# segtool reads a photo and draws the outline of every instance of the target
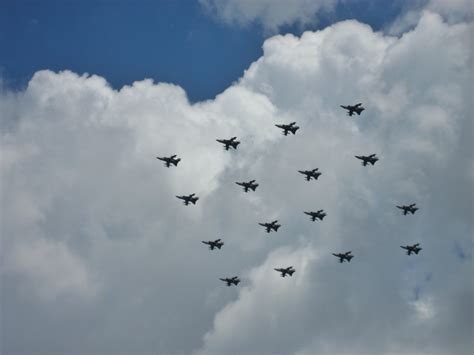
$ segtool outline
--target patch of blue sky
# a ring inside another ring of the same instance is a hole
[[[184,88],[192,102],[213,98],[241,76],[246,68],[263,54],[261,48],[265,35],[258,23],[245,27],[227,25],[212,17],[195,1],[183,1],[73,0],[69,1],[55,0],[8,0],[0,2],[0,76],[4,86],[10,89],[22,89],[37,70],[48,69],[56,71],[69,69],[80,74],[87,73],[103,76],[116,89],[145,78],[151,78],[156,82],[167,82],[177,84]],[[325,14],[312,24],[302,27],[297,25],[282,27],[279,32],[299,35],[306,30],[317,30],[344,19],[354,19],[366,23],[379,30],[396,18],[404,8],[405,1],[384,2],[373,0],[359,0],[340,2],[333,13]]]

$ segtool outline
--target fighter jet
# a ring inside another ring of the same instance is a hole
[[[277,220],[276,220],[269,223],[257,223],[260,225],[265,227],[267,233],[270,233],[271,230],[274,230],[276,233],[278,230],[280,226],[281,228],[281,225],[276,223],[279,221]]]
[[[220,278],[220,280],[226,282],[227,284],[227,286],[231,286],[233,284],[237,286],[240,281],[240,280],[237,275],[233,277],[229,278]]]
[[[351,116],[355,113],[357,113],[357,115],[359,115],[366,109],[360,105],[362,105],[362,103],[359,103],[355,105],[350,105],[344,106],[342,105],[340,106],[348,111],[348,115]]]
[[[237,147],[240,143],[240,141],[236,141],[237,137],[233,137],[229,139],[217,139],[216,141],[220,143],[224,144],[225,150],[229,150],[230,147],[237,149]]]
[[[362,160],[362,165],[366,167],[369,162],[372,166],[373,165],[379,160],[376,156],[376,154],[372,154],[368,156],[354,156],[358,159]]]
[[[279,272],[281,273],[281,277],[285,277],[288,274],[290,277],[296,270],[292,267],[294,266],[289,266],[291,267],[283,268],[275,268],[274,270]]]
[[[218,239],[214,241],[202,241],[202,243],[208,245],[210,250],[214,250],[216,248],[221,249],[221,248],[224,244],[225,243],[220,240],[222,239]]]
[[[307,177],[305,177],[307,181],[310,181],[311,179],[312,178],[316,180],[317,180],[320,175],[322,175],[322,173],[320,172],[318,172],[318,168],[316,168],[312,170],[299,171],[298,169],[298,172],[306,176]]]
[[[342,263],[343,263],[345,259],[348,263],[354,256],[350,254],[353,252],[349,251],[345,253],[331,254],[339,258],[339,262]]]
[[[236,182],[236,184],[243,187],[244,188],[244,192],[248,192],[250,188],[251,189],[253,190],[251,191],[255,191],[259,184],[255,183],[255,180],[252,180],[248,182]]]
[[[155,157],[158,159],[165,162],[165,166],[169,168],[172,163],[175,167],[179,163],[181,159],[180,158],[176,158],[176,155],[173,155],[169,157]]]
[[[412,252],[416,254],[418,254],[422,249],[423,248],[419,247],[419,243],[417,243],[411,246],[407,245],[408,246],[399,246],[403,249],[407,250],[406,254],[409,255],[411,255]]]
[[[294,124],[296,124],[296,122],[293,122],[289,124],[276,124],[275,126],[283,130],[283,135],[287,136],[290,131],[294,136],[296,133],[296,131],[300,128]]]
[[[318,219],[322,221],[326,215],[327,214],[323,211],[325,210],[319,210],[315,212],[303,212],[306,214],[312,217],[311,218],[311,219],[313,222],[317,220],[315,219]]]
[[[403,210],[403,215],[407,215],[409,213],[414,214],[419,208],[416,207],[416,203],[408,205],[396,206],[396,207],[402,210]]]
[[[191,203],[192,203],[194,206],[199,198],[197,197],[193,197],[196,195],[193,193],[187,196],[183,195],[184,196],[176,196],[177,198],[182,200],[184,201],[184,205],[188,206],[190,202]]]

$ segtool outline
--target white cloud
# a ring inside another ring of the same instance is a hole
[[[6,257],[7,272],[16,273],[25,278],[24,288],[24,294],[37,293],[41,301],[55,301],[60,297],[78,297],[88,299],[95,296],[99,290],[89,274],[86,267],[83,262],[69,251],[65,245],[41,239],[34,240],[9,248]]]
[[[449,240],[441,240],[443,233],[454,233],[468,247],[472,224],[462,210],[443,199],[439,189],[447,189],[457,196],[473,188],[470,181],[458,154],[470,140],[460,140],[464,124],[469,125],[469,83],[472,78],[467,42],[472,27],[464,24],[449,26],[437,15],[426,12],[416,29],[399,39],[382,36],[353,21],[340,23],[316,33],[305,33],[300,39],[290,35],[273,37],[264,43],[264,56],[247,71],[240,84],[267,94],[278,109],[293,112],[303,127],[300,137],[294,142],[282,142],[282,149],[272,147],[271,155],[286,163],[267,174],[283,179],[289,187],[291,172],[311,160],[314,166],[324,166],[321,182],[325,190],[314,188],[314,197],[301,195],[300,186],[293,186],[295,198],[285,197],[286,214],[296,225],[305,222],[298,214],[305,208],[326,208],[329,216],[313,233],[301,226],[292,229],[306,234],[305,239],[315,239],[312,250],[325,250],[329,256],[313,262],[312,269],[298,287],[292,289],[292,298],[261,280],[253,280],[251,289],[242,288],[238,300],[225,308],[216,316],[213,330],[206,335],[202,354],[233,354],[348,353],[352,354],[393,353],[469,353],[473,345],[466,331],[460,336],[444,327],[445,321],[437,314],[447,298],[458,299],[458,291],[448,292],[435,300],[429,295],[439,295],[444,282],[424,281],[424,273],[433,272],[444,281],[450,271],[440,269],[438,262],[460,264],[448,251],[452,246]],[[414,220],[400,219],[393,210],[393,205],[403,200],[423,201],[423,208]],[[359,152],[377,152],[381,157],[380,164],[369,172],[351,164],[352,155]],[[360,119],[342,121],[338,103],[362,101],[368,109]],[[328,251],[352,249],[358,254],[351,265],[340,271]],[[428,246],[419,259],[406,260],[398,245],[416,241]],[[447,174],[457,176],[458,186],[438,185]],[[271,257],[257,269],[272,279],[268,269],[275,261]],[[449,222],[451,212],[454,219],[461,218],[467,230],[462,231]],[[430,284],[421,293],[421,299],[414,301],[413,291],[421,284]],[[472,198],[461,199],[457,201],[472,213]],[[444,215],[442,233],[436,226],[435,215]],[[414,270],[418,273],[408,284],[403,278]],[[472,330],[472,317],[464,317],[466,328]],[[270,301],[281,296],[285,302],[276,306]],[[461,272],[455,283],[471,276]],[[432,334],[446,332],[443,337],[435,339]],[[472,285],[466,285],[465,291],[472,295]],[[445,170],[446,164],[455,164],[456,168]],[[266,195],[269,205],[278,203]]]
[[[282,26],[297,23],[301,25],[306,25],[315,21],[316,14],[323,12],[327,13],[333,10],[338,0],[295,0],[291,1],[281,0],[226,0],[222,1],[212,0],[199,0],[202,6],[225,22],[230,24],[247,25],[254,22],[260,23],[267,31],[275,32]]]
[[[242,79],[212,100],[190,105],[183,90],[174,85],[144,80],[115,92],[102,77],[45,71],[36,73],[24,92],[0,94],[2,129],[0,170],[2,222],[2,258],[3,346],[6,353],[119,353],[279,354],[347,353],[364,354],[397,353],[464,354],[471,350],[473,284],[465,281],[472,275],[472,260],[467,251],[462,259],[456,250],[472,248],[472,157],[472,126],[470,107],[472,92],[472,56],[468,44],[473,24],[443,22],[440,16],[425,11],[417,27],[399,38],[382,35],[355,21],[339,23],[317,32],[273,37],[264,42],[264,55],[249,67]],[[349,118],[338,105],[362,101],[367,110],[358,118]],[[225,152],[214,139],[236,135],[243,141],[237,151]],[[283,137],[274,123],[297,121],[301,128],[295,136]],[[375,152],[382,158],[374,167],[363,168],[353,155]],[[177,154],[183,159],[177,168],[166,169],[154,156]],[[255,193],[244,194],[233,182],[253,178],[261,184]],[[307,183],[296,170],[319,167],[323,174],[317,182]],[[268,235],[256,223],[277,218],[283,223],[279,232]],[[394,204],[417,202],[420,208],[415,216],[401,216]],[[221,237],[226,241],[223,250],[211,253],[199,241]],[[196,206],[185,207],[173,196],[193,192],[201,198]],[[323,222],[313,223],[302,212],[322,208],[329,213]],[[238,288],[226,288],[217,278],[237,274],[244,280]],[[272,268],[294,264],[297,271],[292,278],[281,279]],[[351,264],[340,264],[330,253],[351,250],[356,254]],[[399,245],[421,242],[422,254],[406,257]]]
[[[424,12],[434,12],[442,16],[444,20],[451,24],[472,21],[474,14],[474,8],[471,0],[429,0],[427,1],[414,1],[407,2],[408,8],[402,13],[391,23],[387,27],[387,32],[393,34],[400,35],[412,28],[417,24],[422,17]]]
[[[246,26],[255,23],[260,24],[267,33],[275,33],[284,26],[297,24],[303,28],[309,25],[313,25],[322,17],[334,12],[335,8],[339,3],[343,8],[350,9],[354,7],[369,7],[372,12],[375,5],[386,6],[378,2],[335,0],[294,0],[290,1],[284,0],[199,0],[202,7],[207,11],[225,23],[233,25]],[[387,34],[400,35],[416,26],[425,11],[438,13],[450,24],[472,21],[474,14],[474,8],[470,0],[412,0],[400,2],[402,10],[398,16],[389,23],[385,25]]]

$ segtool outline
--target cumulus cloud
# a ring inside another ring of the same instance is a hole
[[[417,24],[425,11],[435,12],[443,17],[445,21],[452,24],[456,23],[472,21],[474,14],[474,8],[471,0],[429,0],[427,1],[416,1],[407,3],[407,8],[391,23],[387,27],[387,32],[391,34],[400,35],[412,28]]]
[[[318,13],[326,13],[332,11],[337,3],[337,0],[294,0],[290,2],[283,0],[260,0],[256,1],[250,0],[226,0],[222,1],[210,0],[199,0],[202,6],[216,16],[225,22],[230,24],[247,25],[255,22],[261,24],[266,31],[275,32],[282,26],[295,24],[306,25],[315,21],[315,18]]]
[[[241,79],[213,100],[190,104],[183,89],[175,85],[144,80],[115,91],[100,77],[63,72],[39,71],[24,91],[0,93],[1,138],[2,280],[2,354],[18,353],[243,354],[390,353],[467,354],[472,352],[472,240],[472,123],[470,107],[472,96],[472,55],[469,48],[472,23],[447,23],[438,15],[426,11],[415,28],[399,37],[384,36],[355,21],[342,22],[317,32],[306,32],[299,38],[291,35],[275,36],[264,42],[264,55],[249,67]],[[363,101],[366,110],[361,117],[349,118],[338,105]],[[297,121],[301,128],[295,136],[283,137],[274,123]],[[242,142],[237,151],[225,152],[215,139],[237,136]],[[317,182],[307,183],[296,170],[318,167],[324,173]],[[177,168],[165,169],[155,156],[177,154],[183,159]],[[353,155],[377,153],[381,159],[374,167],[363,168]],[[414,216],[401,216],[394,204],[417,202],[421,210]],[[244,194],[233,182],[255,178],[260,185],[255,193]],[[185,207],[173,196],[195,192],[201,198],[196,206]],[[221,237],[226,244],[220,252],[210,252],[199,241]],[[282,228],[268,236],[257,223],[279,218]],[[416,242],[423,244],[420,255],[407,257],[398,246]],[[239,288],[227,288],[217,278],[239,274],[243,280]],[[356,256],[350,264],[340,264],[330,253],[351,250]],[[329,216],[314,224],[302,211],[325,209]],[[293,265],[297,270],[292,278],[281,278],[272,268]]]
[[[36,239],[11,248],[6,256],[7,260],[8,272],[20,274],[25,280],[26,292],[32,292],[37,294],[38,298],[47,301],[52,301],[62,296],[69,297],[80,297],[88,298],[93,296],[98,292],[86,269],[85,265],[62,244],[58,244],[42,239]]]

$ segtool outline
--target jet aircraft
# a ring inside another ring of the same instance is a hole
[[[255,183],[255,180],[252,180],[248,182],[236,182],[236,184],[243,187],[244,188],[244,192],[248,192],[250,188],[251,189],[253,190],[251,191],[255,191],[259,184]]]
[[[222,249],[220,248],[224,245],[224,241],[223,243],[220,238],[214,241],[202,241],[202,243],[208,245],[210,250],[214,250],[215,248]]]
[[[298,169],[298,172],[304,175],[305,175],[306,180],[309,181],[310,181],[312,177],[313,179],[317,180],[320,175],[322,175],[322,173],[318,171],[318,168],[316,168],[311,170],[299,171]]]
[[[409,255],[411,255],[412,252],[416,254],[418,254],[422,249],[423,248],[419,247],[419,243],[417,243],[411,246],[407,245],[408,246],[399,246],[403,249],[407,250],[406,254]]]
[[[233,277],[229,278],[220,278],[220,280],[226,282],[227,284],[227,286],[231,286],[233,284],[237,286],[240,281],[240,280],[237,275]]]
[[[403,210],[403,215],[407,215],[409,213],[414,214],[419,208],[416,207],[416,203],[408,205],[396,206],[396,207],[402,210]]]
[[[348,115],[351,116],[355,113],[357,113],[357,115],[360,115],[365,109],[366,108],[362,107],[362,103],[359,103],[355,105],[350,105],[344,106],[342,105],[340,106],[348,111]]]
[[[184,201],[184,205],[188,206],[190,202],[191,203],[192,203],[194,206],[199,198],[200,197],[195,197],[195,193],[192,193],[192,194],[185,196],[187,195],[180,196],[176,196],[177,198],[182,200]]]
[[[345,259],[348,263],[354,256],[350,254],[353,252],[349,251],[345,253],[331,254],[339,258],[339,262],[342,263],[343,263]]]
[[[225,149],[225,150],[229,150],[230,147],[237,149],[237,147],[240,143],[240,141],[236,141],[237,137],[233,137],[229,139],[216,139],[216,141],[223,144]]]
[[[276,124],[275,126],[283,130],[283,135],[287,136],[290,131],[294,136],[296,133],[296,132],[299,128],[300,127],[296,126],[296,122],[293,122],[289,124]]]
[[[376,157],[376,154],[372,154],[368,156],[354,156],[358,159],[362,160],[362,164],[363,166],[367,166],[369,162],[372,166],[373,165],[380,159]]]
[[[291,277],[296,270],[292,267],[294,266],[290,266],[286,268],[275,268],[274,270],[279,272],[281,273],[281,277],[285,277],[288,273],[289,277],[290,275]]]
[[[175,167],[179,163],[181,159],[180,158],[176,158],[176,155],[173,155],[169,157],[155,157],[158,159],[165,162],[165,166],[169,168],[172,163]]]
[[[326,215],[327,214],[323,211],[325,210],[319,210],[315,212],[303,212],[306,214],[310,216],[311,216],[311,220],[314,222],[317,218],[318,219],[322,221]]]
[[[271,230],[274,230],[276,233],[278,230],[280,226],[281,228],[281,225],[276,223],[279,221],[277,220],[276,220],[269,223],[257,223],[260,225],[265,227],[267,233],[270,233]]]

